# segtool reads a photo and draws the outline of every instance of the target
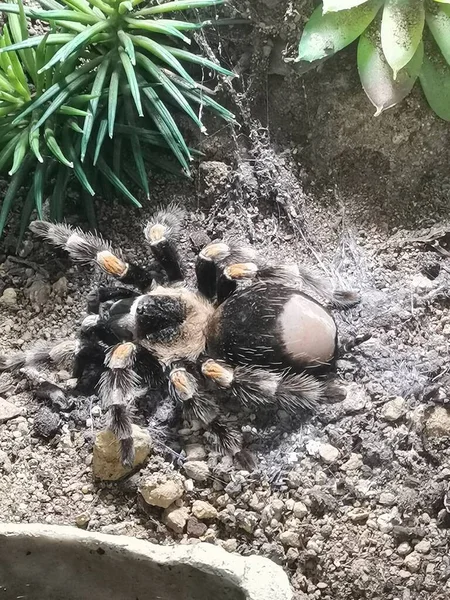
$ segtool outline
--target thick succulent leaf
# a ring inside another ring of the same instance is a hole
[[[103,58],[103,61],[99,67],[92,87],[91,94],[95,97],[90,101],[89,108],[89,114],[85,119],[83,129],[83,135],[81,143],[81,161],[83,161],[86,154],[87,148],[91,134],[98,105],[100,96],[110,63],[110,57],[108,56]]]
[[[138,200],[134,196],[117,176],[112,170],[102,157],[100,157],[98,163],[98,168],[110,183],[124,195],[134,204],[139,208],[142,208],[142,206]]]
[[[123,50],[119,50],[120,59],[124,68],[125,73],[129,84],[130,90],[138,112],[139,116],[143,116],[143,112],[140,94],[139,86],[137,80],[135,71],[130,59],[127,53]]]
[[[117,66],[116,66],[112,73],[110,81],[109,89],[108,94],[108,133],[110,138],[113,138],[116,112],[117,111],[118,95],[120,76],[120,72]]]
[[[50,221],[61,221],[63,217],[65,199],[67,186],[70,176],[71,171],[63,165],[59,165],[56,178],[50,200]]]
[[[158,34],[167,36],[169,35],[178,38],[184,42],[189,44],[190,40],[174,27],[170,25],[166,24],[160,25],[158,20],[144,20],[136,19],[129,17],[125,17],[125,20],[129,29],[133,30],[136,29],[141,29],[149,32],[153,34]]]
[[[31,220],[31,216],[35,207],[34,185],[32,185],[29,190],[23,207],[22,209],[20,227],[16,249],[17,254],[18,253],[26,231]]]
[[[35,170],[34,175],[33,185],[35,194],[35,200],[36,208],[38,213],[39,219],[43,219],[43,214],[42,209],[44,197],[45,174],[47,163],[38,163]]]
[[[73,169],[73,163],[68,160],[63,153],[55,137],[54,131],[50,127],[46,127],[44,134],[44,138],[48,148],[55,158],[63,164]]]
[[[357,57],[358,69],[362,85],[369,99],[376,108],[375,116],[379,115],[384,111],[394,106],[406,97],[410,92],[419,74],[423,59],[423,43],[420,43],[412,60],[399,72],[396,81],[393,77],[393,71],[385,59],[381,45],[381,37],[378,27],[378,23],[374,22],[362,36],[359,41]]]
[[[18,134],[12,138],[0,151],[0,173],[9,162],[14,153],[14,151],[21,136],[21,134]]]
[[[16,146],[14,150],[13,164],[8,174],[11,176],[15,174],[19,169],[22,163],[27,151],[29,147],[29,141],[28,130],[24,130],[21,134]]]
[[[425,54],[422,69],[420,75],[420,82],[427,100],[434,112],[441,118],[450,122],[450,67],[441,54],[433,41],[427,39],[425,47]]]
[[[97,135],[96,144],[93,161],[94,167],[96,164],[106,135],[107,129],[107,120],[103,119],[100,123]]]
[[[86,25],[94,25],[100,20],[93,15],[78,11],[64,10],[53,10],[41,11],[32,9],[30,16],[34,19],[38,19],[45,22],[60,21],[75,22]]]
[[[381,38],[383,51],[388,63],[393,69],[395,78],[398,71],[408,64],[414,55],[421,40],[425,21],[425,9],[423,0],[386,0],[383,11],[381,30]]]
[[[197,64],[205,68],[210,69],[226,76],[232,77],[236,77],[237,75],[231,71],[221,66],[221,65],[194,53],[177,48],[164,45],[163,48],[168,51],[169,51],[172,56],[178,59]],[[185,78],[192,82],[193,82],[192,78]],[[176,67],[177,72],[183,75]],[[164,61],[169,63],[169,61]]]
[[[150,196],[147,174],[142,154],[141,144],[137,135],[130,135],[130,140],[132,151],[134,164],[136,165],[138,177],[138,185],[145,191],[148,200]],[[131,106],[131,102],[128,96],[125,99],[125,112],[129,126],[133,127],[135,124],[135,120]]]
[[[43,158],[40,151],[40,132],[39,128],[35,128],[37,121],[33,120],[29,135],[29,144],[30,148],[36,157],[41,164],[43,162]]]
[[[447,4],[450,4],[450,0],[435,0],[435,2]]]
[[[430,4],[426,13],[426,19],[427,25],[447,62],[450,64],[450,6],[440,6],[430,3]]]
[[[334,12],[338,12],[338,11],[350,9],[363,4],[369,0],[323,0],[323,13]]]
[[[118,30],[118,38],[127,54],[128,55],[133,66],[136,64],[135,52],[134,45],[131,39],[123,30]]]
[[[84,169],[79,159],[76,151],[73,146],[69,145],[68,150],[69,156],[73,162],[73,166],[75,175],[83,187],[89,194],[93,196],[95,195],[95,191],[93,187],[89,181]]]
[[[317,7],[306,24],[299,46],[299,53],[297,61],[301,60],[311,62],[330,56],[341,50],[352,42],[363,33],[375,17],[382,4],[383,0],[371,0],[350,10],[322,14],[322,6]]]

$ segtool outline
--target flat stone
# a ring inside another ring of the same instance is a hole
[[[196,518],[200,520],[204,520],[213,519],[217,517],[218,512],[214,506],[207,502],[199,500],[195,500],[192,506],[192,512]]]
[[[202,461],[188,461],[183,464],[186,475],[192,479],[196,481],[205,481],[208,479],[210,472],[209,468],[206,462]]]
[[[148,432],[133,424],[133,437],[135,448],[135,459],[132,467],[127,467],[123,465],[120,459],[120,447],[119,442],[115,436],[109,431],[103,431],[97,434],[93,451],[93,473],[96,478],[106,481],[114,481],[122,478],[144,462],[150,454],[151,446],[151,440]]]
[[[346,472],[359,470],[362,466],[363,462],[362,458],[360,454],[352,453],[347,461],[341,466],[341,470]]]
[[[351,521],[355,523],[361,523],[366,522],[370,515],[371,514],[367,511],[363,510],[355,508],[355,509],[350,510],[347,514]]]
[[[428,437],[435,438],[445,437],[450,436],[450,411],[442,406],[437,406],[432,409],[425,418],[425,432]]]
[[[405,413],[405,406],[406,402],[404,398],[399,396],[385,403],[381,410],[381,414],[382,418],[389,422],[394,422],[400,419]]]
[[[283,545],[296,548],[300,546],[300,541],[299,534],[293,531],[288,531],[282,532],[280,535],[280,541]]]
[[[171,507],[165,510],[164,517],[164,521],[168,527],[177,533],[182,534],[186,526],[189,516],[189,512],[187,508],[183,507],[179,508],[175,507]]]
[[[303,502],[299,501],[294,504],[293,513],[295,518],[302,519],[307,516],[309,511],[307,507]]]
[[[330,444],[324,443],[319,446],[319,455],[323,461],[327,464],[331,464],[335,463],[338,459],[340,455],[339,450]]]
[[[396,499],[395,495],[389,492],[382,492],[380,495],[379,499],[379,503],[386,506],[392,506],[396,504]]]
[[[15,418],[24,414],[24,409],[18,407],[14,404],[4,399],[0,398],[0,424],[7,422],[11,419]]]
[[[180,481],[170,480],[159,485],[152,482],[145,482],[140,486],[139,491],[147,504],[163,508],[167,508],[183,496],[184,490],[183,486]]]

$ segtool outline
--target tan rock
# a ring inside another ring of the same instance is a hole
[[[170,480],[160,484],[152,482],[145,482],[140,486],[139,490],[144,499],[149,505],[167,508],[173,504],[177,500],[183,496],[184,488],[180,481]]]
[[[115,436],[109,431],[102,431],[97,434],[93,451],[93,473],[96,478],[106,481],[114,481],[120,479],[128,474],[141,464],[145,462],[151,450],[151,440],[148,432],[142,429],[137,426],[133,425],[133,436],[135,448],[135,457],[133,467],[126,467],[121,463],[120,456],[120,447],[119,442]]]

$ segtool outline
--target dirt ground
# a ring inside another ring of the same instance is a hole
[[[208,481],[194,482],[183,470],[182,460],[169,460],[169,455],[158,448],[144,469],[119,483],[94,482],[91,467],[94,432],[101,424],[97,412],[88,407],[85,414],[70,417],[48,442],[36,435],[34,420],[40,409],[26,377],[0,377],[0,405],[3,396],[22,412],[0,424],[0,520],[73,524],[104,532],[129,534],[160,543],[209,541],[246,555],[257,551],[283,565],[291,577],[295,600],[324,599],[442,600],[450,595],[449,515],[445,507],[450,477],[450,429],[448,355],[450,337],[448,244],[450,240],[449,201],[449,125],[431,115],[419,88],[400,106],[377,118],[357,79],[354,47],[302,76],[292,61],[304,18],[311,8],[310,1],[254,0],[244,3],[239,15],[251,17],[255,25],[220,30],[220,44],[212,31],[206,39],[224,63],[240,71],[241,80],[223,84],[217,95],[235,110],[242,125],[239,130],[211,121],[209,137],[195,141],[205,155],[191,182],[153,178],[151,205],[138,212],[105,200],[98,204],[100,230],[131,257],[144,262],[150,255],[142,240],[142,227],[156,205],[176,201],[188,208],[182,251],[188,269],[192,270],[194,241],[201,235],[213,238],[237,233],[273,262],[305,263],[342,285],[360,290],[361,304],[347,312],[335,312],[342,336],[368,334],[370,339],[338,360],[337,378],[348,393],[343,401],[323,406],[318,414],[293,430],[281,415],[268,430],[253,433],[258,444],[258,467],[251,473],[227,462],[208,461]],[[0,249],[0,296],[7,287],[15,290],[8,304],[0,302],[0,351],[26,349],[34,340],[72,336],[83,317],[86,292],[103,278],[97,272],[76,269],[63,255],[28,237],[18,258],[12,254],[14,235],[10,232]],[[137,489],[154,476],[182,480],[185,491],[178,505],[187,508],[185,528],[179,534],[169,524],[167,512],[144,503]],[[192,512],[195,500],[207,500],[215,509],[214,516],[202,520]],[[52,376],[63,385],[69,375],[63,371]]]

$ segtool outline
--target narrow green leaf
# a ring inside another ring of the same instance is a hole
[[[69,149],[69,155],[73,163],[74,167],[74,171],[75,175],[83,187],[87,192],[93,196],[95,195],[95,191],[90,183],[88,179],[81,163],[74,148],[70,144]]]
[[[59,161],[63,164],[73,169],[73,163],[68,160],[63,153],[58,143],[57,143],[53,129],[46,127],[44,133],[44,137],[46,144],[50,151],[55,157]]]
[[[52,58],[41,70],[41,71],[50,69],[55,64],[66,59],[74,52],[91,41],[95,35],[104,31],[109,27],[109,21],[98,21],[96,24],[88,27],[82,32],[76,35],[74,39],[59,49]]]
[[[430,3],[426,12],[426,23],[448,64],[450,64],[450,6],[439,6],[436,4]]]
[[[0,216],[0,238],[1,238],[12,203],[16,197],[19,190],[28,174],[33,161],[32,157],[28,155],[23,162],[17,173],[13,177],[10,183],[6,194],[3,200]]]
[[[165,74],[159,67],[148,58],[140,53],[138,53],[138,63],[155,79],[160,83],[166,91],[197,125],[202,132],[206,132],[206,128],[200,120],[184,96],[176,86]]]
[[[130,0],[124,0],[119,3],[118,9],[118,13],[121,15],[127,14],[133,11],[133,6]]]
[[[93,162],[94,166],[96,165],[107,131],[107,120],[103,119],[100,123],[97,135],[96,145],[95,149]]]
[[[381,45],[381,38],[378,20],[373,22],[360,38],[358,46],[357,62],[361,82],[366,94],[376,109],[375,117],[379,115],[384,111],[394,106],[404,99],[411,91],[422,67],[423,57],[423,44],[420,43],[411,61],[399,72],[396,80],[394,80],[393,71],[385,59]]]
[[[22,209],[20,227],[16,249],[17,254],[18,253],[28,226],[31,220],[31,216],[35,207],[34,186],[32,185],[29,190],[23,207]]]
[[[123,183],[115,174],[107,164],[103,158],[99,156],[98,164],[98,168],[107,179],[109,181],[124,195],[131,200],[131,202],[137,206],[138,208],[142,208],[142,206],[139,202],[133,195],[126,187]]]
[[[134,69],[129,57],[124,50],[119,50],[120,57],[130,88],[131,93],[138,112],[139,116],[143,116],[143,112],[141,100],[139,87]]]
[[[149,144],[150,144],[162,147],[168,147],[164,140],[163,136],[158,132],[139,127],[134,127],[120,123],[116,123],[115,127],[115,131],[119,134],[123,134],[125,136],[130,136],[137,135],[139,139]]]
[[[115,140],[113,150],[113,170],[119,178],[121,173],[122,167],[122,146],[123,138],[119,135]]]
[[[84,190],[82,192],[82,197],[85,210],[86,217],[88,221],[90,228],[94,231],[97,227],[97,221],[96,217],[94,204],[93,197]]]
[[[95,97],[90,101],[89,108],[89,115],[84,119],[83,134],[81,145],[81,161],[83,162],[85,157],[94,122],[99,101],[100,96],[110,63],[110,57],[108,54],[103,60],[97,71],[95,79],[92,87],[91,94]]]
[[[223,4],[228,0],[176,0],[178,1],[167,2],[141,10],[137,14],[144,16],[145,15],[159,14],[169,12],[182,11],[197,8],[204,8]]]
[[[11,176],[15,174],[19,169],[21,165],[29,146],[28,137],[28,130],[26,130],[21,133],[18,141],[14,151],[13,164],[11,170],[7,173]]]
[[[17,79],[16,84],[19,86],[15,89],[22,90],[21,93],[26,100],[30,100],[31,96],[29,91],[27,79],[21,64],[17,55],[15,52],[9,52],[8,57],[12,71],[8,68],[8,72],[12,75],[13,71],[13,73]],[[5,25],[3,29],[5,43],[8,45],[11,45],[11,40],[8,27]]]
[[[131,61],[132,65],[136,64],[135,52],[134,45],[131,39],[123,30],[119,30],[117,34],[120,42],[124,48]]]
[[[33,183],[35,198],[36,207],[39,219],[43,219],[43,214],[42,209],[44,197],[45,175],[47,164],[45,163],[38,163],[35,170]]]
[[[184,139],[172,117],[166,107],[157,94],[152,88],[145,88],[143,92],[147,100],[146,107],[151,117],[154,121],[156,126],[163,136],[174,154],[186,171],[189,172],[189,166],[187,160],[191,160],[191,156]]]
[[[22,134],[18,134],[12,138],[6,145],[6,146],[1,149],[0,154],[0,173],[8,163],[10,159],[13,155],[16,147],[20,139],[21,135]]]
[[[323,14],[330,12],[335,12],[343,10],[347,10],[363,4],[369,0],[323,0]]]
[[[64,5],[68,6],[76,11],[93,16],[101,17],[104,16],[103,13],[94,7],[86,0],[64,0]],[[60,8],[54,7],[55,10],[59,10]]]
[[[433,111],[441,118],[450,122],[450,66],[441,54],[433,40],[426,40],[425,45],[425,54],[422,69],[420,75],[420,82],[427,100]]]
[[[144,191],[146,194],[148,200],[149,198],[149,190],[147,173],[142,155],[142,151],[138,135],[130,135],[130,141],[133,155],[134,163],[137,169],[139,180],[138,184]],[[131,127],[135,125],[135,121],[129,98],[125,98],[125,110],[127,117],[128,123]]]
[[[59,165],[55,182],[50,199],[50,220],[53,221],[60,222],[63,217],[64,208],[67,185],[72,171],[63,165]]]
[[[29,131],[29,144],[30,148],[36,157],[38,162],[42,163],[43,159],[40,150],[40,132],[39,128],[34,128],[34,126],[37,122],[37,120],[33,120],[31,129]]]
[[[226,76],[232,77],[236,77],[237,75],[231,71],[212,61],[194,53],[177,48],[164,45],[163,48],[169,52],[175,58],[199,65],[205,68],[210,69],[219,73]],[[184,76],[178,69],[174,69],[181,75]],[[193,82],[192,78],[189,77],[189,81]]]
[[[190,44],[191,40],[182,34],[180,31],[168,24],[160,25],[158,20],[144,20],[136,19],[129,17],[125,17],[125,21],[130,29],[141,29],[149,32],[163,35],[168,36],[172,36],[179,39],[188,44]]]
[[[396,79],[397,72],[405,66],[413,57],[421,40],[425,21],[425,10],[423,0],[386,0],[384,5],[381,29],[381,39],[383,51],[387,61],[394,71],[394,79]]]
[[[231,123],[236,123],[236,119],[235,115],[228,110],[213,99],[208,96],[197,91],[192,91],[186,90],[184,93],[187,98],[200,105],[205,106],[217,113],[220,117],[227,121]]]
[[[86,117],[89,113],[86,111],[67,105],[61,105],[58,110],[58,113],[74,117]]]
[[[36,70],[36,63],[34,51],[29,49],[23,51],[22,57],[32,81],[36,84],[37,71]],[[19,23],[21,37],[22,41],[28,39],[28,28],[23,1],[19,0],[18,4],[19,6],[19,15],[18,19]],[[17,38],[16,41],[20,41]]]
[[[149,52],[173,68],[176,72],[187,80],[194,84],[194,81],[174,55],[172,51],[177,49],[170,47],[166,47],[151,39],[140,35],[130,35],[133,42],[138,46]]]
[[[83,129],[79,126],[77,122],[72,119],[71,118],[68,122],[68,127],[69,125],[70,129],[76,132],[81,134],[83,133]]]
[[[86,25],[95,25],[99,20],[96,16],[79,11],[63,10],[50,10],[42,11],[33,9],[31,12],[31,18],[38,19],[46,22],[59,21],[74,22]]]
[[[112,73],[110,83],[108,97],[108,133],[110,138],[113,138],[114,133],[114,129],[115,119],[117,107],[118,95],[120,76],[120,72],[117,65]]]
[[[306,24],[299,46],[299,54],[296,60],[311,62],[325,58],[332,55],[346,47],[362,34],[375,17],[384,0],[370,0],[365,3],[350,10],[322,14],[322,6],[317,7]]]

